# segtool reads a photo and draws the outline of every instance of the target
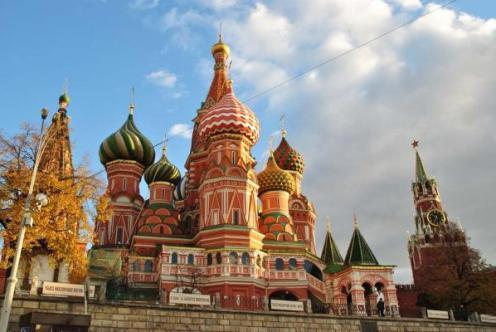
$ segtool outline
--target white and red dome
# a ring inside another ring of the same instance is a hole
[[[198,131],[200,140],[204,142],[209,138],[215,135],[227,133],[228,134],[238,134],[242,135],[250,141],[253,145],[259,140],[259,122],[255,114],[246,106],[237,99],[231,89],[216,103],[212,106],[199,122]]]

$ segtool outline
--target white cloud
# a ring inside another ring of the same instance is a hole
[[[134,0],[129,3],[129,7],[133,9],[140,10],[147,10],[156,8],[159,5],[160,1],[161,0]]]
[[[411,9],[409,10],[422,8],[422,2],[419,0],[388,0],[391,2],[395,4],[397,4],[405,8],[406,9]]]
[[[170,128],[168,133],[170,137],[178,136],[183,138],[190,139],[192,136],[192,126],[188,124],[178,123],[176,124],[175,124]]]
[[[145,78],[150,82],[159,86],[167,88],[174,88],[177,82],[177,76],[174,74],[165,70],[157,70],[146,75]]]

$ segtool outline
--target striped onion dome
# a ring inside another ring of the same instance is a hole
[[[129,160],[138,162],[146,168],[152,164],[155,158],[155,151],[153,145],[137,128],[133,119],[133,108],[131,104],[129,115],[127,120],[120,129],[109,136],[103,141],[100,147],[99,152],[100,161],[104,165],[116,160]]]
[[[164,147],[163,152],[161,159],[147,168],[144,173],[144,178],[147,184],[150,184],[154,182],[167,182],[176,185],[181,181],[181,175],[179,169],[169,161],[166,155]]]
[[[289,193],[293,193],[295,189],[295,185],[293,177],[286,171],[282,169],[277,165],[275,161],[272,152],[264,170],[257,175],[258,182],[259,186],[259,194],[269,191],[285,191]]]
[[[275,149],[274,153],[274,157],[279,167],[285,170],[291,171],[295,171],[303,175],[305,165],[303,157],[301,154],[290,146],[285,137],[285,133],[283,130],[283,136],[279,146]]]
[[[186,184],[188,180],[187,181],[187,176],[184,176],[180,181],[178,185],[176,185],[176,187],[174,191],[174,198],[179,201],[184,199],[185,197]]]
[[[253,145],[259,140],[259,122],[254,113],[237,99],[231,89],[217,102],[215,103],[200,121],[198,129],[200,140],[204,142],[208,140],[212,136],[225,133],[230,134],[240,134],[247,138]]]

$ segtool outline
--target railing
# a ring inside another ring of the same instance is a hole
[[[325,286],[324,282],[307,273],[306,276],[310,286],[320,291],[320,292],[324,292],[325,290]]]
[[[157,282],[158,278],[158,274],[157,273],[141,272],[130,272],[129,271],[128,276],[130,282]]]
[[[226,296],[221,299],[221,307],[231,309],[247,310],[251,310],[255,311],[264,310],[264,301],[263,297],[252,297],[235,295],[233,296]]]
[[[341,316],[355,315],[362,316],[368,316],[372,317],[374,316],[378,316],[378,310],[371,305],[367,304],[363,305],[349,304],[331,304],[330,307],[330,313],[334,315]],[[391,317],[398,316],[398,307],[395,305],[386,305],[384,312],[386,317]]]

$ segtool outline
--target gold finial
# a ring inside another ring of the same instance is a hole
[[[331,220],[329,216],[326,216],[326,224],[327,232],[332,233],[332,227]]]
[[[166,156],[167,146],[168,140],[167,133],[165,133],[164,136],[163,144],[162,149],[162,155],[165,156]]]
[[[134,87],[131,88],[130,99],[129,110],[129,114],[134,114],[135,106],[135,91]]]
[[[353,213],[353,225],[354,229],[358,229],[359,226],[357,218],[356,213]]]
[[[285,128],[285,114],[283,113],[280,117],[281,134],[283,138],[286,137],[287,133],[287,130]]]
[[[417,148],[419,144],[419,140],[413,139],[412,144],[411,142],[411,146],[415,149]]]

